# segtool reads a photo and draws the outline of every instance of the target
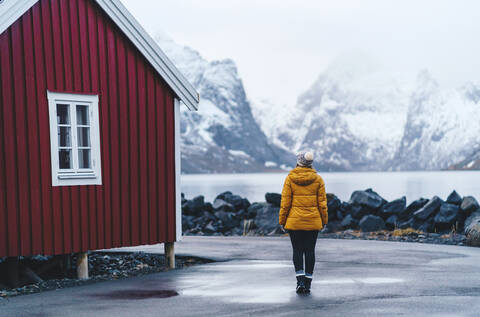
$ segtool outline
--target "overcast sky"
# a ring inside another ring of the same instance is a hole
[[[468,80],[480,80],[480,1],[474,0],[326,0],[158,0],[121,0],[152,36],[160,31],[165,33],[179,43],[190,46],[209,60],[229,58],[234,60],[250,97],[267,99],[288,104],[294,103],[299,94],[306,90],[326,67],[340,55],[354,57],[356,51],[372,56],[397,76],[413,82],[420,69],[427,68],[443,84],[453,86]]]

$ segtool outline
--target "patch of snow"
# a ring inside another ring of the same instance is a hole
[[[228,150],[228,151],[231,155],[245,157],[249,158],[251,156],[249,155],[243,151],[239,150]]]
[[[265,167],[277,167],[278,165],[277,163],[270,161],[268,161],[264,163]]]

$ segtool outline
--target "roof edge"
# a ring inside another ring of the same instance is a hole
[[[94,0],[113,21],[148,61],[165,81],[169,87],[173,90],[179,99],[186,105],[189,110],[198,110],[199,98],[199,94],[186,78],[181,73],[164,53],[153,39],[119,0]],[[4,0],[0,5],[0,34],[4,32],[34,5],[40,0]]]
[[[195,89],[174,65],[165,54],[158,45],[133,16],[119,0],[95,0],[107,14],[132,42],[163,78],[189,110],[198,110],[199,95]]]
[[[23,0],[19,1],[15,0],[6,0],[2,3],[0,3],[0,35],[7,29],[16,21],[27,11],[36,3],[40,0]]]

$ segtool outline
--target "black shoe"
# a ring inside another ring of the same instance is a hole
[[[305,278],[303,275],[295,277],[297,278],[296,294],[303,294],[307,291],[306,290],[304,282]]]
[[[305,293],[310,293],[311,286],[312,280],[312,278],[305,277],[304,281]]]

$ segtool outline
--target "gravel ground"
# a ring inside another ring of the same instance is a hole
[[[164,255],[143,253],[144,252],[126,253],[89,252],[89,272],[90,278],[87,280],[79,280],[74,278],[48,279],[40,283],[27,285],[19,288],[8,288],[4,285],[0,285],[0,299],[19,295],[30,294],[45,291],[90,284],[108,280],[123,279],[130,277],[137,276],[166,271],[168,270],[165,266],[165,259]],[[188,257],[178,256],[175,258],[176,270],[198,264],[211,263],[211,260],[194,257]]]

